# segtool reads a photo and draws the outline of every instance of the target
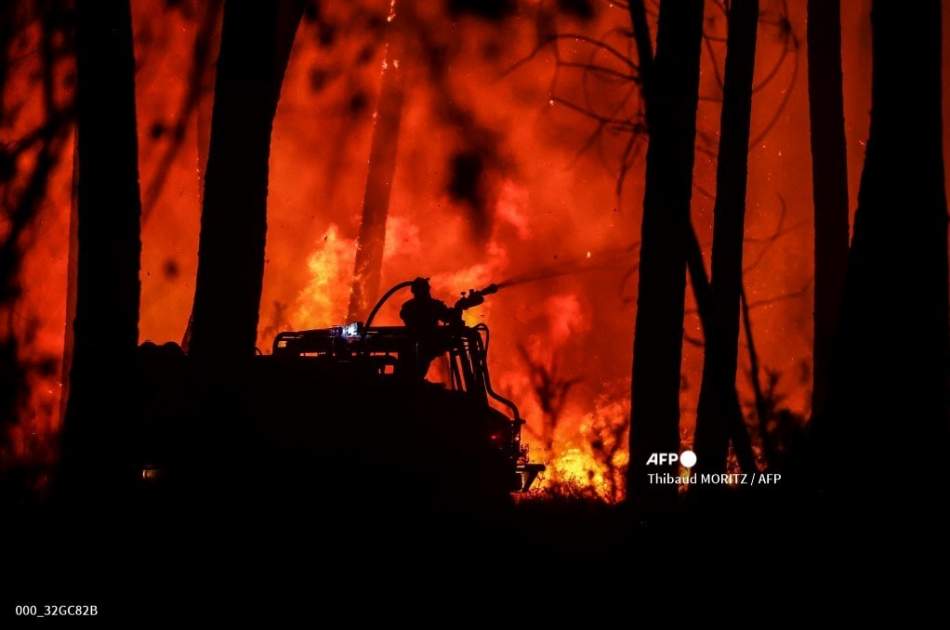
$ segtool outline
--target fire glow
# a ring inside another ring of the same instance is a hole
[[[451,15],[433,4],[416,8],[426,36],[445,56],[444,67],[418,53],[401,56],[407,87],[386,231],[382,286],[417,276],[431,277],[435,296],[450,302],[461,291],[544,269],[566,269],[564,261],[584,261],[584,273],[538,274],[465,314],[467,323],[486,322],[492,329],[491,367],[499,392],[514,399],[528,423],[525,437],[535,458],[549,464],[541,486],[580,485],[611,501],[621,498],[629,404],[629,378],[636,293],[636,249],[641,218],[643,161],[634,159],[618,198],[616,181],[626,138],[608,128],[581,153],[596,124],[560,102],[588,98],[606,107],[617,101],[621,88],[587,90],[581,76],[558,67],[549,51],[506,73],[538,47],[540,14],[562,30],[596,38],[629,26],[625,9],[595,2],[590,20],[529,1],[497,25],[470,15]],[[267,259],[257,345],[266,350],[279,330],[325,327],[346,322],[376,100],[385,50],[371,29],[360,28],[362,8],[386,18],[389,2],[328,3],[322,15],[304,20],[297,35],[273,129],[268,209]],[[202,168],[211,112],[210,70],[193,73],[195,39],[202,31],[204,3],[132,2],[138,68],[136,82],[142,188],[164,181],[143,221],[141,341],[181,341],[189,317],[196,269]],[[807,140],[808,107],[798,57],[775,27],[762,23],[757,74],[776,73],[753,100],[753,134],[769,129],[753,148],[748,195],[746,286],[749,295],[760,363],[781,375],[779,386],[789,410],[806,416],[810,384],[811,293],[779,299],[808,287],[811,271],[811,188]],[[60,362],[65,342],[72,142],[63,146],[37,219],[29,230],[21,273],[22,293],[1,331],[18,339],[21,363]],[[856,192],[867,126],[869,34],[865,26],[868,1],[842,4],[846,115],[852,201]],[[12,429],[13,459],[41,458],[59,429],[60,376],[55,369],[30,371],[29,394]],[[715,140],[719,109],[713,55],[703,57],[698,162],[692,214],[702,242],[709,243],[715,175]],[[40,88],[28,79],[36,69],[36,27],[24,35],[25,60],[13,68],[4,96],[4,111],[19,103],[24,113],[0,130],[0,140],[8,145],[38,125]],[[683,350],[683,426],[692,428],[701,374],[702,348],[688,342]],[[192,75],[204,87],[183,120],[183,139],[162,173]],[[791,30],[802,38],[805,2],[788,3]],[[577,40],[562,44],[563,57],[585,61],[593,52]],[[725,18],[708,1],[709,33],[723,32]],[[750,398],[744,350],[740,350],[739,395]],[[692,312],[685,322],[686,341],[701,339],[699,320]],[[395,323],[398,299],[380,312],[379,324]],[[781,204],[787,208],[784,230],[772,236]],[[330,22],[347,25],[336,38],[325,34]],[[783,2],[767,2],[771,16],[782,10]]]

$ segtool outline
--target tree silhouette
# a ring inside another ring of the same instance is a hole
[[[348,317],[352,320],[366,317],[378,297],[385,242],[385,235],[391,189],[395,173],[397,150],[404,98],[404,69],[405,58],[401,55],[400,34],[393,4],[388,24],[386,55],[382,72],[381,88],[374,120],[373,135],[363,201],[362,216],[358,238],[351,297],[348,309]]]
[[[808,79],[814,211],[815,254],[813,381],[812,409],[815,414],[825,399],[831,365],[831,347],[838,319],[847,266],[849,232],[847,162],[844,122],[841,61],[840,0],[809,0],[807,26]]]
[[[850,250],[840,323],[834,351],[835,367],[826,409],[813,422],[819,450],[819,483],[846,504],[850,497],[867,506],[884,504],[897,509],[933,504],[931,480],[945,474],[946,456],[938,449],[923,450],[928,444],[945,445],[948,435],[948,367],[950,363],[950,334],[948,326],[947,209],[942,151],[941,86],[941,5],[937,0],[916,2],[912,10],[896,3],[874,0],[871,13],[872,55],[871,123]],[[890,457],[914,453],[913,480],[901,475],[875,475],[875,483],[846,474],[849,453],[859,456],[863,469],[883,469]]]
[[[679,400],[686,273],[685,234],[689,226],[703,12],[702,0],[666,1],[660,3],[656,56],[652,70],[647,115],[649,140],[640,253],[638,301],[633,352],[632,397],[628,494],[646,513],[662,509],[675,501],[675,485],[649,485],[645,463],[652,452],[676,452],[679,448]]]
[[[694,298],[696,302],[704,337],[708,339],[714,321],[712,288],[705,269],[701,247],[691,225],[686,234],[686,246],[687,268]],[[742,471],[753,472],[758,469],[750,437],[741,410],[738,393],[733,383],[732,387],[723,392],[725,413],[724,418],[729,436],[732,440],[737,460]],[[747,327],[747,340],[751,339],[751,331]],[[763,441],[767,440],[763,432]],[[707,343],[703,342],[704,350]]]
[[[62,439],[60,489],[66,497],[82,498],[86,504],[107,499],[111,493],[134,480],[133,422],[133,379],[138,331],[141,205],[139,196],[132,32],[129,0],[78,1],[77,56],[78,157],[77,178],[77,244],[76,297],[70,386]]]
[[[190,354],[202,362],[211,361],[223,366],[229,365],[231,360],[251,357],[254,352],[264,268],[269,160],[271,131],[284,73],[303,6],[302,1],[255,2],[251,0],[228,0],[225,5],[220,50],[217,64],[211,135],[203,200],[195,296],[187,343]]]
[[[739,329],[739,305],[742,282],[742,261],[751,110],[758,13],[758,0],[733,0],[728,11],[728,34],[721,116],[712,256],[712,314],[704,332],[706,340],[702,383],[700,392],[694,448],[698,457],[698,470],[702,472],[719,472],[724,471],[728,452],[730,422],[739,414],[738,401],[734,398]]]
[[[541,431],[535,434],[540,440],[546,452],[552,452],[556,432],[566,406],[568,394],[582,379],[575,377],[565,377],[560,374],[557,356],[552,356],[549,361],[533,357],[524,345],[518,344],[518,350],[529,372],[531,389],[536,399],[542,413]]]

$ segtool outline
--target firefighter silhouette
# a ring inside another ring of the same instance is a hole
[[[430,285],[428,279],[420,277],[412,281],[411,290],[413,297],[405,302],[400,309],[400,316],[409,331],[414,334],[425,334],[436,328],[440,322],[449,322],[452,317],[452,310],[443,301],[432,298]]]
[[[443,302],[432,297],[428,279],[420,277],[414,280],[411,285],[412,298],[406,301],[400,309],[400,316],[414,342],[414,364],[411,368],[417,378],[424,378],[429,368],[431,361],[443,351],[443,336],[439,334],[440,324],[454,324],[460,319],[457,309],[450,308]]]
[[[420,378],[424,378],[433,359],[449,347],[448,338],[454,330],[457,334],[465,325],[461,314],[466,310],[484,303],[484,296],[496,293],[500,287],[496,284],[491,284],[480,290],[472,289],[462,294],[452,307],[448,307],[445,303],[432,297],[428,278],[417,277],[410,285],[413,297],[401,306],[400,316],[414,341],[415,374]],[[449,335],[445,335],[445,328],[449,328]]]

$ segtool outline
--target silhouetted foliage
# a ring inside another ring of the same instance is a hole
[[[806,418],[785,405],[787,395],[778,390],[782,375],[777,371],[765,368],[765,384],[755,399],[746,403],[749,417],[760,417],[760,428],[767,434],[762,436],[764,443],[775,445],[768,459],[769,469],[783,471],[792,457],[798,456],[804,445],[806,426]]]
[[[556,357],[552,358],[549,363],[539,360],[532,356],[524,346],[519,345],[519,349],[522,359],[529,370],[531,388],[542,412],[541,424],[543,428],[538,436],[546,452],[551,452],[556,432],[566,404],[568,395],[573,387],[579,383],[581,379],[574,377],[565,377],[560,374]]]

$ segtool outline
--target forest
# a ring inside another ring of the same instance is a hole
[[[605,559],[638,549],[645,532],[699,527],[820,528],[832,523],[931,522],[945,513],[950,406],[950,336],[944,137],[947,8],[935,0],[467,0],[16,0],[0,6],[0,509],[25,537],[56,537],[66,521],[107,541],[117,527],[128,549],[199,548],[225,528],[247,548],[304,545],[312,552],[408,553],[484,561],[486,557]]]

